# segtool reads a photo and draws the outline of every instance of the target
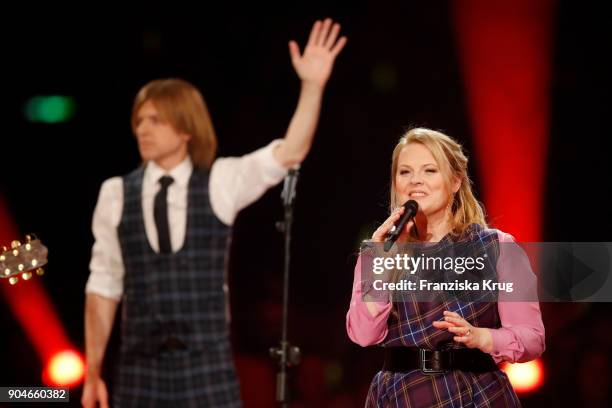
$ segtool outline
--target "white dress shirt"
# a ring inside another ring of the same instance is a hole
[[[283,140],[279,139],[262,148],[241,157],[219,158],[214,162],[210,172],[209,183],[209,198],[213,212],[224,224],[232,225],[238,212],[260,198],[267,189],[279,183],[288,172],[273,156],[272,151]],[[123,204],[123,178],[114,177],[107,180],[102,184],[93,217],[92,229],[95,240],[90,263],[90,274],[85,291],[113,299],[119,300],[123,293],[123,278],[125,273],[117,230],[122,216]],[[147,163],[144,173],[142,192],[142,204],[146,235],[150,245],[158,253],[159,247],[153,212],[155,196],[160,189],[159,178],[165,175],[171,176],[175,181],[168,187],[168,219],[172,251],[177,252],[183,245],[186,233],[188,185],[193,166],[189,157],[168,172],[161,168],[152,161]]]

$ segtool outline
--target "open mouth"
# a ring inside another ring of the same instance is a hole
[[[422,191],[414,191],[410,193],[409,192],[409,197],[412,198],[419,198],[426,197],[428,194]]]

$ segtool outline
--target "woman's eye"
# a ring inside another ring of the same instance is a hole
[[[407,170],[400,170],[399,174],[401,175],[405,175],[409,173],[409,171]]]
[[[435,169],[427,169],[426,172],[429,173],[437,173],[437,170]]]

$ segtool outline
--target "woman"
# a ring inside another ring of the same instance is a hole
[[[522,362],[534,359],[544,351],[544,331],[538,302],[466,302],[454,301],[422,302],[362,301],[361,260],[357,260],[352,297],[347,317],[347,332],[352,341],[362,346],[379,344],[385,347],[385,364],[372,380],[365,407],[521,406],[505,374],[495,364],[503,361]],[[423,128],[415,128],[401,138],[393,153],[391,171],[391,216],[373,233],[372,242],[381,242],[404,211],[402,204],[408,200],[415,200],[419,206],[415,227],[411,220],[397,242],[423,241],[439,247],[464,243],[475,243],[498,249],[496,262],[497,278],[501,281],[520,273],[523,283],[535,284],[535,277],[526,262],[510,262],[501,242],[513,242],[513,237],[500,231],[487,228],[482,207],[474,197],[467,171],[467,159],[458,143],[442,133]]]

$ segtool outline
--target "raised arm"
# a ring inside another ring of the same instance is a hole
[[[318,120],[324,88],[331,74],[335,59],[346,43],[346,37],[338,37],[340,30],[340,25],[328,18],[324,21],[315,21],[304,51],[300,53],[299,45],[294,41],[289,41],[289,50],[293,66],[301,81],[301,90],[296,110],[292,118],[282,144],[274,150],[274,157],[282,165],[287,168],[301,163],[309,152]]]

